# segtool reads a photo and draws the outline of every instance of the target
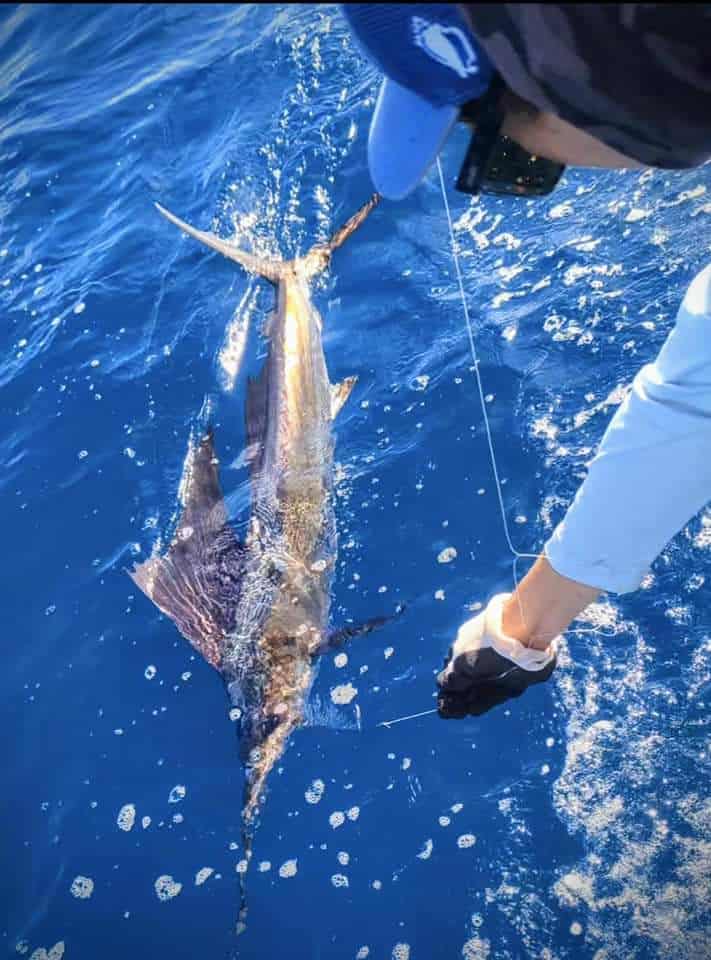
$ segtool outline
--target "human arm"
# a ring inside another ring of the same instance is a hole
[[[482,680],[482,650],[509,651],[512,665],[525,661],[527,648],[549,651],[546,669],[555,655],[555,639],[601,590],[623,593],[636,589],[652,561],[672,536],[707,502],[711,493],[711,264],[699,273],[688,288],[673,328],[655,361],[638,372],[627,397],[611,421],[574,501],[547,543],[543,554],[515,592],[504,599],[499,619],[474,618],[461,627],[448,664],[438,678],[440,692],[467,696],[469,707],[476,704],[479,690],[498,682],[501,664]],[[518,677],[522,689],[541,678],[530,666],[505,677],[509,684]],[[519,647],[507,646],[506,640],[518,641]]]

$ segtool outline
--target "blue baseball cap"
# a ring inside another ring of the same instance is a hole
[[[383,197],[393,200],[402,199],[415,188],[437,156],[458,118],[461,104],[484,95],[494,71],[491,62],[454,4],[342,4],[341,10],[361,51],[384,74],[371,123],[368,142],[368,165],[375,188]]]

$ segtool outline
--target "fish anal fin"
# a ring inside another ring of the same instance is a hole
[[[348,624],[331,632],[326,639],[315,651],[313,655],[321,655],[341,648],[349,641],[356,637],[370,633],[374,630],[386,625],[394,620],[402,614],[406,608],[402,605],[398,605],[394,614],[377,616],[357,624]]]
[[[347,401],[358,380],[357,376],[350,376],[338,383],[331,385],[331,417],[334,421],[338,414]]]
[[[222,648],[225,638],[233,629],[244,564],[244,548],[229,525],[218,475],[211,430],[197,447],[192,447],[186,461],[181,488],[182,511],[175,537],[164,555],[155,555],[128,571],[134,582],[159,609],[174,622],[179,631],[212,666],[219,670],[222,665]]]

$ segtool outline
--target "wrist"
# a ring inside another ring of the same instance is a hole
[[[501,628],[503,633],[515,639],[525,647],[540,650],[545,649],[556,634],[546,636],[540,629],[540,623],[533,624],[523,618],[520,599],[516,593],[512,593],[502,603]]]
[[[509,594],[502,593],[491,598],[485,612],[485,629],[492,648],[500,655],[525,670],[532,671],[539,671],[555,658],[557,645],[555,639],[539,647],[535,647],[530,644],[525,644],[505,631],[503,627],[503,607],[506,601],[510,598]]]
[[[587,605],[595,600],[600,592],[597,588],[576,582],[557,573],[545,557],[541,556],[512,595],[508,596],[502,608],[502,630],[526,646],[536,649],[545,649],[552,640],[566,630],[570,623]]]

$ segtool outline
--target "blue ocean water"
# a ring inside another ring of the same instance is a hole
[[[248,930],[236,940],[242,775],[221,680],[136,589],[124,571],[172,533],[183,462],[190,434],[213,422],[228,502],[237,521],[249,504],[242,454],[245,381],[262,363],[272,289],[187,239],[154,212],[156,199],[195,224],[263,252],[293,254],[330,235],[372,192],[363,160],[377,77],[357,54],[335,6],[29,6],[0,11],[0,262],[2,430],[3,628],[0,930],[6,954],[42,960],[139,957],[448,958],[706,958],[709,954],[709,594],[711,513],[693,519],[664,551],[637,594],[604,599],[587,614],[588,635],[571,635],[553,682],[482,718],[447,723],[431,715],[385,728],[378,723],[433,707],[434,674],[460,622],[494,592],[511,587],[512,571],[497,506],[436,172],[406,202],[380,206],[314,285],[332,381],[356,373],[360,381],[338,424],[340,550],[333,622],[364,619],[408,604],[400,620],[351,644],[345,665],[324,657],[312,694],[314,724],[297,732],[270,782],[249,876]],[[508,514],[518,550],[539,549],[575,493],[586,463],[636,370],[656,354],[689,281],[709,257],[709,168],[682,173],[569,171],[552,197],[526,203],[450,195]],[[442,160],[452,185],[462,142],[455,137]],[[358,691],[350,705],[334,706],[331,691],[349,683]],[[452,563],[437,562],[448,546],[457,550]]]

